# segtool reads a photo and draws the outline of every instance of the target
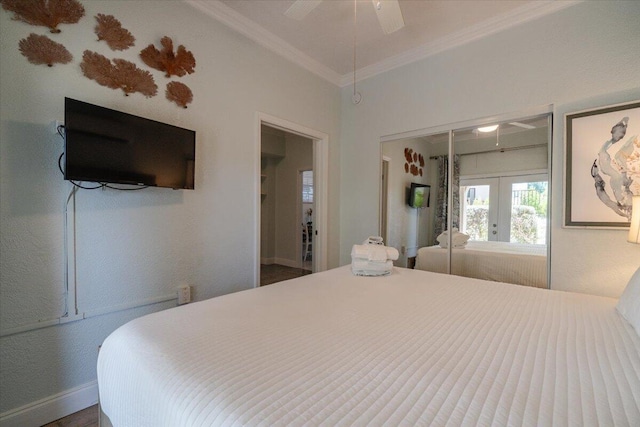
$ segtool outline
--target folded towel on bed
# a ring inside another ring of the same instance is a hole
[[[382,276],[390,274],[392,270],[393,266],[393,262],[390,260],[383,262],[377,262],[365,260],[353,259],[351,267],[353,274],[359,276]]]
[[[364,245],[353,245],[351,255],[353,259],[363,259],[371,261],[379,261],[381,262],[389,260],[397,260],[399,256],[397,249],[375,244],[366,244]]]
[[[398,259],[399,255],[398,251],[394,248],[384,246],[381,237],[371,236],[361,245],[353,245],[351,253],[352,261],[352,274],[359,276],[381,276],[390,274],[393,267],[393,260]]]
[[[452,239],[452,248],[464,248],[466,244],[470,237],[469,235],[459,232],[457,228],[453,228]],[[448,248],[448,240],[449,230],[442,232],[437,238],[437,242],[438,240],[440,246],[444,248]]]

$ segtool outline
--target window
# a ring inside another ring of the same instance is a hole
[[[302,171],[302,203],[313,203],[314,199],[313,198],[314,194],[313,189],[313,171]]]

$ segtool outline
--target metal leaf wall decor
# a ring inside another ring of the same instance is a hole
[[[26,38],[19,41],[19,51],[27,58],[29,62],[38,65],[45,64],[51,67],[56,63],[65,64],[71,62],[73,58],[72,54],[67,50],[65,46],[52,40],[46,36],[32,33]]]
[[[110,60],[102,55],[92,51],[86,50],[83,55],[83,60],[80,66],[85,76],[94,80],[101,85],[114,89],[122,89],[126,96],[132,93],[139,92],[147,97],[151,97],[157,95],[157,86],[152,76],[148,71],[138,68],[134,63],[121,59],[116,59]]]
[[[410,173],[414,176],[423,176],[423,168],[425,165],[425,160],[422,154],[415,152],[410,148],[405,148],[404,151],[405,160],[406,160],[404,167],[406,173]]]
[[[50,32],[55,33],[62,32],[58,27],[59,24],[70,24],[77,23],[84,16],[85,12],[84,8],[80,2],[76,0],[0,0],[2,7],[6,10],[14,13],[13,19],[35,26],[44,26],[50,29]]]
[[[171,101],[184,108],[187,108],[187,104],[191,103],[193,99],[193,94],[190,88],[186,85],[180,82],[168,82],[165,94],[167,99]]]
[[[180,45],[174,54],[173,43],[171,38],[165,36],[161,40],[162,50],[159,50],[152,44],[147,47],[140,52],[140,56],[144,63],[150,67],[165,72],[165,77],[170,77],[173,75],[180,77],[194,72],[196,62],[193,54],[182,45]]]
[[[115,89],[120,89],[127,95],[137,92],[151,98],[157,94],[158,88],[151,73],[138,67],[132,62],[122,59],[111,59],[90,50],[85,50],[79,67],[85,76],[103,86]],[[59,25],[77,23],[85,14],[84,6],[77,0],[0,0],[0,4],[4,10],[13,13],[12,19],[32,25],[48,27],[51,33],[60,33]],[[166,77],[176,76],[181,77],[195,72],[196,61],[194,55],[181,44],[174,50],[173,40],[166,35],[160,41],[160,50],[151,44],[140,52],[140,57],[147,66],[165,73]],[[73,56],[64,45],[56,42],[45,36],[33,34],[19,41],[19,50],[32,64],[45,64],[51,67],[55,64],[65,64],[73,61]],[[94,29],[99,41],[104,41],[113,50],[125,50],[134,45],[136,40],[130,31],[122,27],[121,22],[112,15],[99,13],[94,16],[97,22]],[[167,84],[165,93],[166,99],[185,109],[193,100],[193,92],[187,85],[174,81]]]
[[[123,28],[119,20],[111,15],[97,14],[95,17],[97,21],[95,32],[98,37],[98,41],[104,40],[112,50],[125,50],[134,45],[135,38],[127,29]]]

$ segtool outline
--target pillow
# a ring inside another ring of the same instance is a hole
[[[616,307],[617,311],[630,323],[640,336],[640,267],[638,269],[631,278],[622,294]]]

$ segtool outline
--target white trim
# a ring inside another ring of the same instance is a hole
[[[79,411],[89,407],[98,403],[98,385],[96,380],[17,408],[0,414],[0,427],[38,427]]]
[[[84,317],[87,318],[128,310],[171,301],[178,300],[177,292],[163,296],[154,297],[136,301],[129,303],[125,303],[87,311],[84,313]]]
[[[270,265],[275,263],[275,259],[274,257],[262,258],[261,256],[260,260],[260,264],[265,265]]]
[[[212,17],[220,22],[273,52],[281,56],[337,86],[340,84],[342,76],[294,47],[290,44],[224,4],[218,0],[213,1],[195,0],[184,0],[187,4],[204,13]]]
[[[538,175],[542,174],[549,175],[548,169],[535,169],[531,170],[513,171],[487,173],[467,175],[460,175],[460,180],[467,179],[497,178],[504,177],[521,176]]]
[[[565,0],[561,1],[545,0],[532,2],[509,12],[505,13],[436,40],[432,42],[404,52],[374,64],[363,67],[357,70],[357,82],[388,71],[426,58],[446,50],[460,46],[487,36],[564,9],[583,2],[585,0]],[[273,52],[283,57],[335,85],[343,87],[353,84],[353,71],[342,75],[326,66],[251,20],[242,15],[218,0],[182,0],[188,5],[208,15]]]
[[[329,172],[328,168],[329,150],[329,138],[328,134],[312,129],[296,123],[260,112],[256,112],[255,121],[255,163],[254,167],[255,173],[255,197],[254,220],[255,250],[254,257],[255,261],[254,270],[254,287],[260,287],[260,276],[259,271],[261,232],[261,197],[260,193],[261,175],[261,128],[263,124],[291,133],[305,137],[313,140],[314,201],[314,216],[317,227],[314,231],[314,243],[313,272],[326,271],[328,263],[328,194]]]
[[[472,119],[419,129],[382,136],[380,138],[380,143],[394,141],[402,139],[422,137],[442,133],[448,133],[449,129],[458,131],[473,128],[489,122],[505,122],[553,113],[553,104],[529,108],[518,112],[514,112],[499,114],[482,118]]]
[[[387,240],[389,232],[389,209],[388,205],[389,173],[391,169],[391,157],[387,156],[383,154],[383,147],[380,143],[381,161],[381,167],[380,174],[382,174],[384,167],[384,163],[387,162],[387,174],[385,178],[385,182],[386,188],[383,188],[382,181],[380,182],[379,203],[379,235],[383,237],[385,244],[388,244]],[[382,233],[383,223],[382,213],[383,211],[382,207],[383,198],[386,202],[386,211],[384,215],[385,222],[384,226],[385,230],[385,233]]]
[[[60,318],[41,320],[35,323],[23,325],[17,327],[4,329],[0,330],[0,337],[4,337],[35,330],[82,320],[93,317],[100,316],[126,310],[135,309],[151,305],[170,301],[177,300],[177,293],[163,296],[154,297],[122,304],[99,308],[80,313],[76,315],[59,317]]]

